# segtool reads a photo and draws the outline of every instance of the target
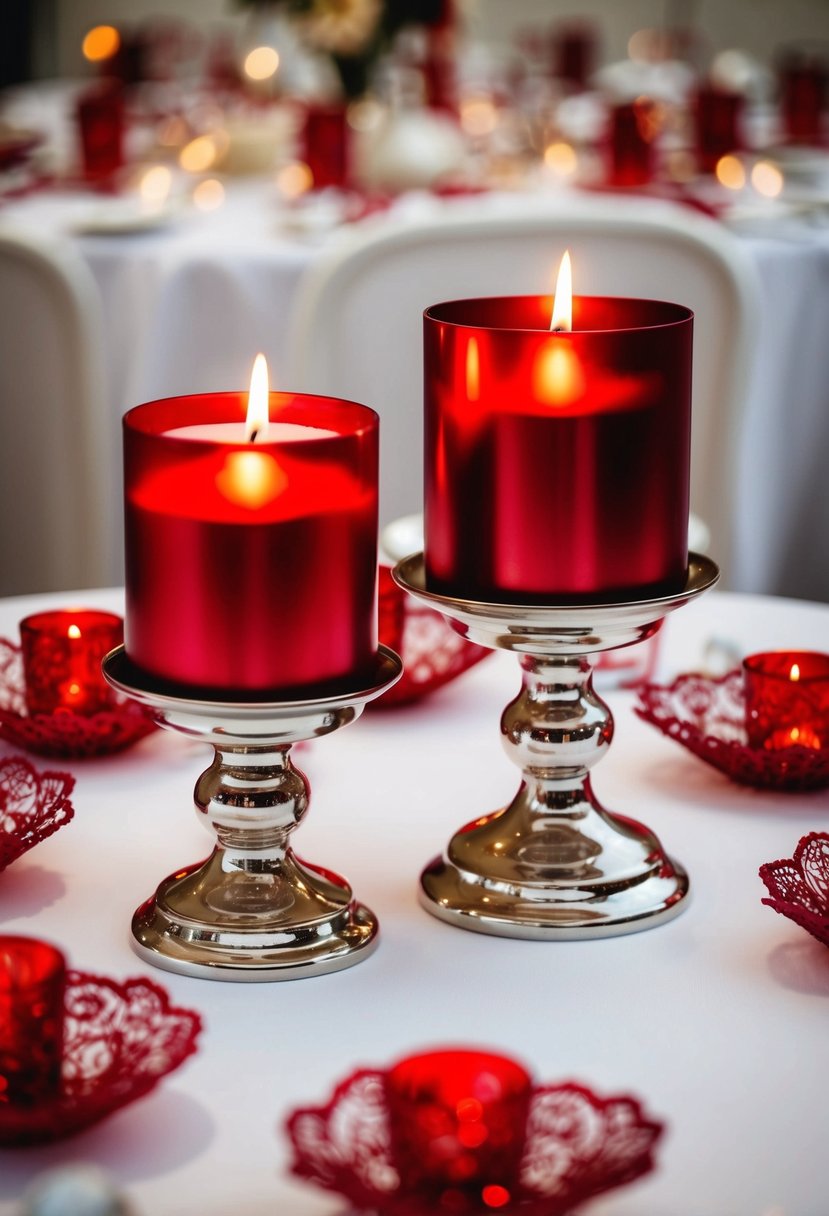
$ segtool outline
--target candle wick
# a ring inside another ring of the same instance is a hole
[[[260,432],[260,428],[256,427],[251,432],[249,441],[254,444]]]
[[[566,326],[561,324],[553,327],[551,332],[557,333],[562,332],[569,332]]]

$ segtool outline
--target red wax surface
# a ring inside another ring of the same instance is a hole
[[[552,301],[549,297],[514,297],[445,302],[425,313],[425,555],[428,586],[439,593],[488,602],[549,603],[632,598],[680,590],[686,577],[689,490],[692,312],[678,305],[647,300],[577,297],[573,303],[573,333],[549,333]]]
[[[512,1196],[516,1190],[532,1090],[531,1077],[519,1064],[503,1056],[471,1050],[444,1050],[410,1057],[395,1065],[386,1076],[386,1091],[393,1160],[401,1179],[401,1191],[416,1193],[440,1211],[462,1212],[496,1204],[487,1202],[487,1195]]]
[[[743,663],[747,733],[750,746],[772,750],[800,746],[814,749],[829,748],[829,654],[805,651],[775,651],[748,656]]]
[[[20,936],[0,936],[0,1105],[32,1106],[56,1094],[60,1087],[63,1040],[63,1011],[65,980],[65,962],[60,952],[44,941]]]
[[[164,433],[182,426],[244,421],[247,393],[229,393],[166,399],[134,408],[125,418],[126,604],[125,644],[128,657],[151,674],[170,682],[231,693],[311,694],[315,688],[369,672],[376,649],[377,416],[365,407],[336,399],[270,393],[271,434],[252,443],[174,437]],[[278,440],[279,422],[325,429],[336,434],[301,440]]]
[[[123,642],[123,620],[115,614],[91,609],[69,609],[37,613],[20,621],[21,648],[24,672],[27,712],[49,714],[62,710],[89,716],[109,707],[115,696],[101,674],[101,662],[105,655]]]

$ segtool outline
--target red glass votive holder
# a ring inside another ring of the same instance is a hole
[[[774,750],[797,746],[816,750],[829,747],[829,655],[807,651],[762,652],[749,656],[743,662],[747,736],[750,747]]]
[[[713,88],[702,88],[697,92],[694,111],[697,158],[699,168],[704,172],[713,172],[721,157],[744,147],[741,124],[745,98],[740,94]]]
[[[531,1077],[518,1063],[504,1056],[473,1050],[445,1050],[412,1056],[397,1063],[386,1075],[385,1084],[392,1155],[401,1183],[401,1191],[414,1194],[440,1211],[455,1212],[502,1206],[510,1201],[524,1150],[532,1086]]]
[[[654,169],[654,157],[653,140],[655,133],[655,109],[650,101],[644,99],[616,106],[611,110],[609,134],[609,172],[610,184],[620,187],[633,187],[647,184],[652,180]]]
[[[573,332],[550,333],[551,298],[534,296],[453,301],[434,306],[425,312],[425,557],[428,588],[438,593],[492,603],[596,602],[672,593],[684,585],[687,569],[690,454],[690,410],[693,313],[681,306],[657,301],[593,297],[573,299]]]
[[[124,417],[126,556],[125,652],[133,662],[156,679],[226,698],[252,692],[281,700],[304,696],[371,673],[377,648],[377,520],[378,416],[365,406],[332,398],[271,392],[269,430],[254,443],[245,439],[246,392],[171,398],[137,406]]]
[[[114,81],[105,81],[89,89],[78,98],[76,112],[79,134],[83,176],[90,183],[106,182],[124,165],[125,109],[123,91],[120,84]]]
[[[829,66],[821,58],[797,55],[784,61],[780,69],[780,108],[784,131],[788,141],[795,144],[816,145],[823,143],[823,118],[829,82]]]
[[[40,940],[19,936],[0,936],[0,1105],[33,1106],[55,1095],[60,1090],[63,1047],[63,1016],[66,970],[63,955],[54,947]]]
[[[25,684],[25,698],[29,714],[49,714],[62,710],[89,716],[113,704],[113,692],[104,680],[101,671],[102,658],[123,641],[123,619],[115,614],[92,609],[47,611],[29,616],[20,622],[21,647]]]
[[[575,90],[586,89],[595,64],[597,51],[597,29],[591,24],[572,24],[568,23],[554,30],[552,37],[552,73],[555,78],[562,81]]]
[[[313,104],[307,107],[304,131],[304,159],[310,169],[315,190],[330,187],[344,187],[348,184],[350,175],[349,152],[349,130],[346,118],[346,106]]]

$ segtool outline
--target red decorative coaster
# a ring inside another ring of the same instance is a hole
[[[758,872],[772,898],[764,898],[762,902],[793,921],[829,948],[829,833],[815,832],[803,837],[797,845],[793,857],[763,864]]]
[[[68,972],[64,1010],[64,1043],[61,1091],[53,1097],[29,1108],[0,1104],[0,1146],[22,1146],[63,1138],[84,1130],[120,1108],[148,1094],[162,1079],[195,1052],[202,1021],[197,1013],[171,1006],[166,991],[147,979],[129,979],[122,983],[80,972]]]
[[[379,571],[379,640],[397,652],[403,661],[404,671],[400,680],[370,707],[375,709],[410,703],[427,695],[489,656],[491,651],[466,640],[454,631],[444,617],[430,608],[421,605],[394,583],[389,567],[380,566]]]
[[[762,788],[796,791],[816,789],[829,785],[829,747],[815,748],[796,745],[771,750],[748,747],[745,720],[745,704],[742,671],[738,668],[717,679],[691,673],[680,676],[669,686],[646,684],[637,689],[641,704],[636,707],[636,714],[736,782]]]
[[[345,1198],[357,1209],[395,1216],[433,1216],[440,1212],[478,1216],[497,1210],[527,1216],[563,1216],[594,1195],[638,1178],[654,1168],[653,1151],[663,1126],[646,1118],[637,1100],[626,1095],[602,1099],[578,1083],[532,1087],[523,1154],[513,1177],[482,1187],[477,1195],[461,1185],[428,1195],[403,1188],[390,1130],[386,1071],[359,1070],[338,1085],[331,1100],[323,1107],[297,1110],[288,1118],[287,1129],[294,1151],[291,1172]],[[458,1141],[445,1141],[440,1173],[446,1171],[446,1155],[455,1152],[460,1165],[465,1146],[477,1126],[469,1120],[471,1100],[459,1105]]]
[[[0,760],[0,873],[20,856],[73,819],[74,810],[69,797],[75,785],[75,778],[68,773],[47,771],[39,772],[23,757],[11,756]]]
[[[112,706],[87,716],[60,709],[52,713],[27,714],[20,647],[0,637],[0,738],[38,754],[58,758],[85,758],[110,754],[125,749],[155,729],[155,725],[141,706],[126,698],[116,700]]]

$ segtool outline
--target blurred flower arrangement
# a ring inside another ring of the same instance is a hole
[[[337,72],[344,95],[348,98],[360,97],[366,91],[372,69],[379,58],[391,45],[399,32],[408,26],[436,27],[445,25],[450,21],[451,0],[322,0],[237,0],[240,5],[253,10],[264,7],[284,13],[291,21],[305,46],[311,51],[329,57]]]

